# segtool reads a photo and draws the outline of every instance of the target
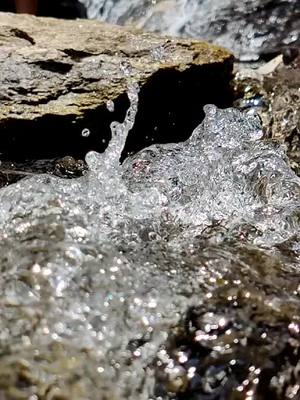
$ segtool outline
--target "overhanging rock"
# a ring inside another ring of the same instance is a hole
[[[130,28],[124,28],[93,21],[82,20],[70,21],[4,13],[0,14],[0,148],[2,159],[24,160],[30,158],[49,158],[69,154],[82,158],[88,150],[103,150],[110,136],[110,123],[114,120],[122,120],[128,107],[126,92],[129,83],[137,82],[141,88],[138,115],[127,144],[127,151],[134,151],[153,142],[179,141],[186,138],[203,117],[202,105],[212,103],[226,107],[231,101],[230,90],[233,56],[224,49],[204,42],[159,36]],[[108,110],[107,101],[114,101],[114,111]],[[89,136],[82,135],[83,129],[89,129]]]

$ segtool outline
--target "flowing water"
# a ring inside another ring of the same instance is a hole
[[[0,331],[0,399],[103,399],[227,399],[296,398],[299,366],[299,266],[300,248],[298,243],[300,206],[300,181],[288,165],[284,150],[277,144],[265,142],[257,116],[232,109],[221,110],[211,105],[205,106],[206,118],[185,143],[154,145],[119,164],[119,159],[138,107],[138,89],[132,86],[129,91],[131,106],[123,123],[112,123],[113,138],[104,154],[89,152],[86,157],[90,172],[71,181],[48,175],[27,178],[0,191],[0,296],[1,308]],[[252,397],[245,393],[259,391],[260,373],[265,372],[263,383],[270,397]]]
[[[232,0],[105,0],[82,0],[87,7],[89,17],[120,24],[133,24],[147,30],[179,36],[191,37],[204,39],[226,47],[233,51],[236,57],[245,61],[255,60],[262,54],[277,53],[283,46],[294,45],[299,45],[300,39],[300,3],[296,0],[244,0],[240,1]]]

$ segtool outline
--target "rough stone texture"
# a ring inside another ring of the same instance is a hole
[[[237,93],[240,98],[236,101],[235,105],[245,108],[256,106],[264,127],[266,137],[285,144],[291,167],[300,175],[300,71],[300,51],[296,48],[286,48],[281,56],[278,56],[267,64],[255,71],[245,70],[240,71],[236,76],[235,80]]]
[[[219,105],[227,105],[233,58],[226,50],[203,42],[165,37],[143,32],[129,28],[123,28],[94,21],[79,20],[71,21],[12,14],[0,13],[0,145],[3,158],[41,158],[68,154],[83,156],[88,149],[101,150],[101,138],[109,139],[109,125],[112,120],[122,119],[127,108],[128,101],[125,93],[129,83],[137,82],[141,87],[141,113],[147,104],[152,109],[137,118],[136,129],[151,141],[180,140],[188,135],[201,118],[200,106],[211,101]],[[180,109],[186,124],[186,131],[178,136],[177,132],[182,131],[178,113]],[[115,108],[112,113],[107,108],[107,101],[114,101]],[[134,140],[133,150],[148,143],[138,143]],[[81,135],[84,128],[90,129],[90,136]]]

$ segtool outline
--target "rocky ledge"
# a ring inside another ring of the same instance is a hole
[[[127,144],[127,151],[135,151],[155,141],[165,142],[185,139],[202,119],[202,105],[211,102],[221,106],[229,105],[231,101],[230,82],[232,72],[233,56],[222,48],[200,41],[163,37],[130,28],[124,28],[94,21],[79,20],[71,21],[4,13],[0,13],[0,103],[0,143],[3,160],[17,160],[51,158],[67,155],[83,157],[89,149],[102,151],[110,136],[110,122],[123,119],[128,106],[126,91],[129,84],[137,83],[141,86],[139,110],[134,128]]]

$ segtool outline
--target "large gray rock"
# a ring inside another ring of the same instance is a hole
[[[108,139],[110,134],[109,125],[112,120],[121,120],[128,106],[126,92],[128,84],[136,82],[141,86],[140,103],[140,113],[137,117],[135,130],[148,137],[146,141],[134,139],[130,150],[134,150],[154,140],[159,141],[180,140],[188,136],[202,117],[201,105],[211,102],[221,105],[227,105],[233,59],[232,55],[224,49],[203,42],[165,37],[139,31],[131,28],[127,29],[98,22],[82,20],[70,21],[11,14],[0,13],[0,91],[1,95],[0,120],[0,145],[3,158],[42,158],[70,154],[83,156],[91,148],[99,150],[104,146],[101,139]],[[107,101],[115,103],[113,113],[107,109]],[[82,131],[89,128],[90,136],[82,137]]]

